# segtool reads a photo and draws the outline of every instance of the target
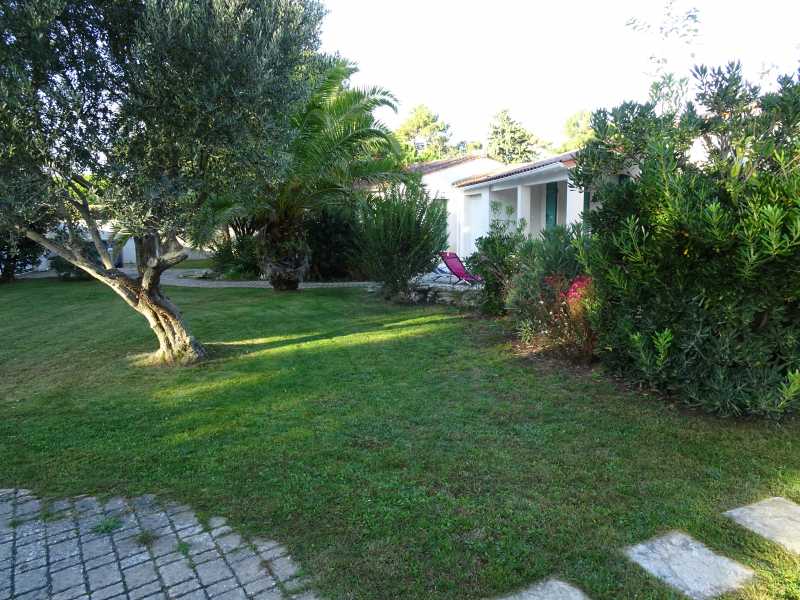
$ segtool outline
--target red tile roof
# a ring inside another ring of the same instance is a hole
[[[510,166],[503,169],[480,175],[468,177],[454,182],[454,186],[463,187],[496,180],[515,175],[537,170],[546,166],[561,163],[568,168],[574,166],[574,160],[576,155],[576,151],[572,151],[566,153],[533,162]]]
[[[438,160],[434,161],[415,163],[407,167],[408,172],[416,173],[423,175],[446,169],[474,160],[484,158],[479,155],[468,155],[463,156]]]

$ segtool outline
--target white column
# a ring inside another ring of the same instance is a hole
[[[526,231],[531,232],[531,186],[518,185],[516,189],[517,194],[516,199],[517,204],[516,208],[517,222],[524,219],[526,223]]]
[[[580,188],[573,187],[568,181],[567,185],[566,204],[566,224],[568,225],[582,221],[581,220],[581,214],[583,210],[583,192]]]

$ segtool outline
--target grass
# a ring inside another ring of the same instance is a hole
[[[108,534],[113,532],[122,526],[122,521],[116,517],[106,517],[100,521],[92,528],[92,532],[99,534]]]
[[[142,546],[147,547],[151,546],[159,537],[151,531],[145,530],[138,534],[135,539],[138,544]]]
[[[190,544],[184,541],[180,541],[177,545],[176,550],[185,557],[189,559],[189,553],[191,548]]]
[[[30,281],[0,288],[3,317],[0,336],[0,487],[22,486],[54,498],[87,493],[136,495],[150,492],[194,506],[203,518],[221,514],[238,530],[285,543],[326,598],[478,599],[509,592],[555,575],[582,587],[594,600],[629,598],[666,599],[678,596],[626,560],[620,549],[673,529],[685,530],[712,548],[755,569],[759,578],[736,599],[800,598],[800,560],[722,517],[722,511],[777,494],[800,502],[800,423],[722,420],[681,411],[653,399],[619,390],[598,373],[576,374],[516,357],[497,323],[469,318],[445,308],[388,306],[361,290],[316,290],[279,296],[268,290],[167,288],[200,338],[207,343],[215,358],[203,366],[181,369],[136,367],[136,355],[155,349],[145,321],[99,284]]]

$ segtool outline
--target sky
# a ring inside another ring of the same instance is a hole
[[[694,6],[699,12],[699,35],[689,48],[679,42],[664,42],[654,33],[635,32],[625,23],[633,17],[657,26],[663,19],[665,3],[660,0],[559,0],[323,0],[329,12],[323,26],[323,49],[356,62],[360,70],[351,81],[358,86],[380,86],[389,89],[399,100],[399,113],[383,112],[378,115],[394,129],[416,104],[426,104],[451,126],[452,140],[485,141],[490,120],[500,109],[509,109],[512,116],[537,135],[555,143],[563,142],[563,124],[574,112],[614,106],[626,100],[645,100],[654,70],[648,58],[654,54],[668,58],[670,70],[687,75],[692,64],[722,65],[731,60],[741,60],[747,78],[768,83],[779,73],[796,72],[800,63],[800,0],[760,0],[754,3],[737,0],[676,0],[676,10],[682,12]],[[773,76],[760,80],[763,69],[773,68]]]

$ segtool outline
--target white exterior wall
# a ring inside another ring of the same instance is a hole
[[[136,264],[136,257],[134,240],[131,238],[126,241],[123,247],[122,252],[122,260],[124,264]]]
[[[516,213],[518,222],[522,220],[526,221],[526,226],[530,229],[531,215],[531,201],[532,189],[530,186],[518,185],[516,189],[516,194],[517,206]]]
[[[496,191],[492,191],[491,196],[492,207],[498,210],[490,215],[490,219],[497,219],[509,221],[515,221],[519,218],[517,210],[518,206],[517,187]]]
[[[432,196],[438,196],[447,200],[448,218],[448,250],[456,252],[463,257],[468,255],[474,251],[474,244],[465,246],[463,240],[475,239],[479,236],[471,237],[473,233],[479,229],[483,220],[481,204],[468,203],[463,190],[454,186],[453,182],[470,177],[481,175],[503,167],[503,163],[487,158],[477,158],[454,166],[436,171],[423,176],[422,181]],[[466,227],[469,233],[465,232],[465,222],[469,220],[474,221],[476,218],[480,223],[471,222]],[[488,204],[487,213],[486,228],[483,233],[488,229]],[[471,211],[468,218],[467,210]]]
[[[583,205],[583,192],[581,189],[574,187],[567,183],[566,198],[566,225],[570,225],[576,223],[580,223],[582,219]]]
[[[476,251],[475,241],[488,232],[491,219],[491,192],[487,189],[478,194],[466,195],[464,199],[464,219],[461,231],[461,237],[458,252],[462,257],[467,257]]]
[[[528,222],[527,232],[535,236],[545,228],[546,218],[546,192],[547,184],[553,182],[557,183],[558,193],[556,212],[556,224],[567,225],[580,221],[583,208],[583,191],[577,188],[571,188],[569,184],[569,168],[557,163],[536,170],[508,177],[507,179],[492,181],[467,187],[463,193],[470,195],[480,195],[486,190],[491,190],[492,199],[496,201],[505,199],[506,193],[512,193],[511,197],[515,199],[516,219],[523,218]],[[474,249],[474,238],[463,240],[463,246]],[[485,232],[482,225],[476,228]]]

